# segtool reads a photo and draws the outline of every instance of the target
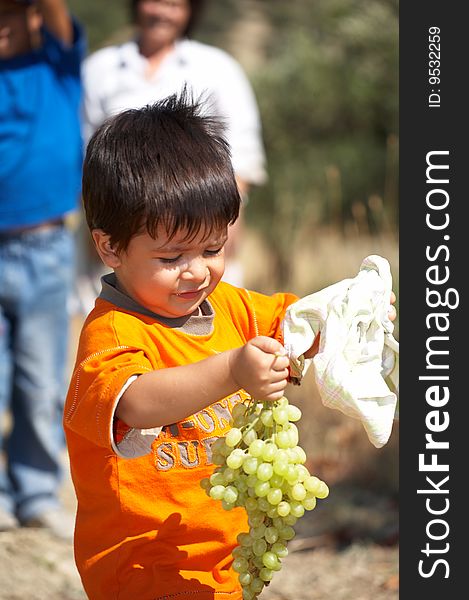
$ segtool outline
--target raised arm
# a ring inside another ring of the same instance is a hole
[[[71,46],[73,42],[73,29],[72,22],[67,5],[66,0],[36,0],[37,7],[42,16],[45,28],[52,33],[55,37],[63,42],[66,46]]]
[[[283,346],[274,339],[262,336],[258,336],[239,348],[224,352],[193,364],[158,370],[140,375],[129,387],[123,395],[116,409],[116,415],[130,427],[144,429],[161,426],[180,421],[222,398],[243,389],[259,400],[274,401],[282,397],[287,381],[289,360],[284,354]]]

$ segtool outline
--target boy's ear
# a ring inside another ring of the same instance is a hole
[[[113,269],[119,267],[121,263],[118,252],[112,247],[110,240],[110,236],[100,229],[95,229],[91,232],[95,245],[96,249],[103,263],[107,266]]]

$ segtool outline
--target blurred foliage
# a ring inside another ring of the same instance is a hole
[[[129,23],[130,13],[128,7],[130,3],[125,0],[68,0],[68,4],[72,13],[85,25],[89,51],[93,51],[112,40],[115,34]]]
[[[316,225],[332,223],[344,232],[356,229],[361,234],[379,235],[396,230],[398,218],[397,178],[398,102],[398,2],[393,0],[316,0],[312,2],[271,0],[264,3],[273,29],[266,50],[266,64],[253,78],[263,120],[270,179],[268,185],[256,191],[256,201],[249,205],[251,217],[264,229],[278,260],[278,269],[282,283],[288,282],[288,259],[300,230],[305,227],[312,236]]]
[[[214,0],[207,2],[206,10],[194,34],[195,38],[227,49],[243,63],[250,47],[258,54],[254,66],[245,64],[259,103],[268,162],[269,183],[251,192],[252,199],[247,208],[248,221],[261,230],[275,257],[280,285],[288,282],[288,257],[298,239],[304,240],[311,236],[317,226],[332,225],[345,236],[351,231],[363,235],[397,235],[398,214],[398,0],[257,0]],[[128,0],[70,0],[71,9],[87,27],[90,51],[129,34]],[[261,20],[264,26],[258,40],[253,39],[253,19]],[[238,36],[233,43],[234,29]]]

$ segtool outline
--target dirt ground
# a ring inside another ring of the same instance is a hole
[[[362,490],[339,485],[317,508],[300,519],[296,527],[297,535],[289,544],[290,554],[283,562],[283,567],[260,596],[260,600],[396,600],[399,594],[397,509],[393,501]],[[0,533],[0,600],[86,600],[75,566],[71,544],[55,539],[47,531],[31,529],[18,529],[14,531]],[[70,483],[66,481],[63,494],[65,504],[73,511],[75,501]]]

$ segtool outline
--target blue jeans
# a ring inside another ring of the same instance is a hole
[[[74,276],[74,236],[65,226],[59,225],[47,230],[32,230],[13,235],[0,233],[0,418],[9,410],[11,415],[11,426],[2,440],[4,425],[0,429],[0,444],[5,453],[6,465],[0,464],[0,505],[17,516],[20,521],[26,521],[44,511],[58,507],[58,490],[62,479],[61,456],[64,449],[62,422],[68,347],[69,314],[67,306]]]

